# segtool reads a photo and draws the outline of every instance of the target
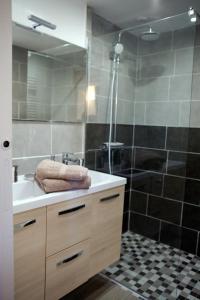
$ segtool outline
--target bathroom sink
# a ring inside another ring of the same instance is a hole
[[[43,191],[38,185],[36,181],[32,180],[26,180],[23,176],[19,176],[19,181],[13,184],[13,212],[16,213],[45,206],[63,201],[70,200],[108,189],[116,187],[122,185],[126,184],[126,179],[121,177],[103,173],[95,171],[89,171],[89,175],[91,176],[91,181],[92,183],[90,189],[82,189],[51,193],[47,194],[43,192]]]
[[[41,196],[45,194],[40,188],[36,182],[37,181],[31,181],[25,180],[24,181],[23,176],[19,176],[19,180],[17,183],[13,183],[13,201],[22,200],[29,198],[31,198]]]

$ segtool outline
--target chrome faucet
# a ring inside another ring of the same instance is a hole
[[[63,152],[62,155],[62,163],[66,164],[67,165],[81,165],[83,164],[83,160],[78,157],[74,154],[73,153]]]

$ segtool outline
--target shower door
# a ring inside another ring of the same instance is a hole
[[[124,233],[122,249],[122,261],[107,273],[113,279],[125,285],[148,299],[200,299],[199,281],[200,255],[199,235],[200,227],[200,76],[200,32],[198,22],[192,23],[187,11],[186,13],[150,23],[128,28],[121,33],[117,29],[110,33],[93,35],[91,47],[90,74],[89,79],[91,84],[96,85],[96,113],[88,116],[86,135],[95,137],[91,150],[86,141],[86,148],[95,152],[95,170],[109,172],[108,163],[108,151],[102,144],[108,142],[109,130],[109,120],[111,107],[110,96],[110,86],[112,79],[113,52],[115,46],[119,41],[123,46],[123,53],[120,53],[118,71],[118,82],[113,100],[113,133],[116,128],[116,139],[112,134],[112,141],[123,143],[119,146],[111,149],[112,172],[117,175],[127,177],[125,197],[123,229]],[[91,135],[90,130],[95,131],[95,135]],[[90,151],[90,162],[92,157]]]

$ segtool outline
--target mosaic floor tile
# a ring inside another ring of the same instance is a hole
[[[147,299],[154,300],[195,300],[200,299],[200,258],[188,253],[157,242],[137,234],[128,232],[123,234],[121,256],[120,261],[112,265],[102,272],[102,274],[116,281],[132,290]]]

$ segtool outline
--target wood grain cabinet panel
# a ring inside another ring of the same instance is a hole
[[[58,253],[51,256],[47,258],[46,271],[46,300],[56,300],[62,297],[74,289],[88,280],[89,276],[89,241],[84,241]]]
[[[90,197],[86,196],[75,200],[68,201],[53,205],[47,207],[47,256],[54,254],[57,252],[89,238],[90,237],[91,223],[91,204]]]
[[[14,215],[14,257],[15,279],[15,300],[44,300],[45,278],[45,263],[46,229],[46,208],[41,208],[18,214]]]
[[[14,215],[15,284],[15,300],[57,300],[76,288],[120,258],[121,237],[124,196],[124,186],[122,186],[60,203]]]
[[[124,188],[120,187],[101,192],[94,195],[92,213],[92,223],[91,246],[90,273],[90,277],[91,276],[95,275],[109,265],[118,260],[120,256],[121,236],[122,227],[123,205]]]

